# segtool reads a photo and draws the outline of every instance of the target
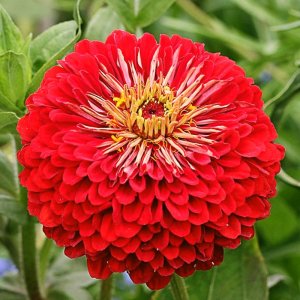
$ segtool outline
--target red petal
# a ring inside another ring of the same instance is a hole
[[[196,174],[190,169],[186,169],[188,168],[184,169],[184,173],[183,174],[180,178],[181,181],[189,185],[197,185],[199,181],[199,180]]]
[[[132,189],[136,192],[140,193],[145,190],[146,186],[146,181],[144,176],[136,176],[133,178],[129,179],[129,183]]]
[[[95,231],[95,229],[92,225],[92,219],[89,219],[84,222],[80,223],[79,226],[80,235],[84,237],[88,237],[92,235]]]
[[[133,223],[127,223],[123,222],[123,223],[118,224],[115,226],[115,230],[116,234],[120,237],[131,238],[135,236],[140,231],[141,227],[140,225]]]
[[[247,163],[246,163],[242,161],[240,165],[238,167],[230,168],[226,168],[225,174],[227,175],[225,176],[231,177],[237,179],[242,179],[249,178],[251,169],[250,168]]]
[[[128,243],[124,246],[122,248],[125,252],[129,254],[130,253],[135,253],[139,246],[140,246],[141,242],[139,238],[135,237],[131,239],[130,239]]]
[[[113,272],[124,272],[126,270],[126,266],[124,262],[125,261],[120,261],[112,257],[110,257],[108,261],[108,263],[109,269]]]
[[[103,172],[103,171],[101,167],[101,162],[97,161],[95,162],[93,162],[87,169],[87,173],[90,180],[94,182],[100,182],[104,180],[107,176],[107,174]]]
[[[138,221],[138,224],[143,225],[147,225],[153,223],[153,214],[150,205],[144,205],[143,208],[142,213],[141,211],[140,217]]]
[[[165,248],[166,248],[169,243],[169,231],[162,229],[162,231],[154,235],[154,236],[151,241],[152,244],[154,248],[161,250]]]
[[[89,192],[89,187],[90,189],[91,183],[87,180],[82,180],[76,187],[76,193],[74,199],[76,204],[77,203],[81,203],[86,201],[87,196]]]
[[[132,189],[131,188],[128,184],[123,184],[125,185],[121,185],[117,190],[116,189],[115,196],[119,203],[124,204],[128,204],[133,203],[136,197],[136,192]]]
[[[174,268],[169,266],[165,266],[160,268],[156,271],[160,274],[158,275],[165,276],[169,276],[173,274],[174,272]]]
[[[81,180],[82,180],[82,177],[78,176],[76,173],[77,167],[73,167],[71,168],[65,168],[64,172],[63,173],[63,181],[68,184],[71,185],[73,185],[77,183]]]
[[[143,192],[139,193],[139,200],[144,204],[151,204],[153,202],[154,196],[154,181],[152,180],[148,180],[146,185],[146,189]]]
[[[162,252],[161,253],[169,260],[171,260],[178,257],[179,253],[179,248],[177,247],[169,246],[160,251]]]
[[[183,205],[188,203],[189,197],[187,189],[183,186],[183,188],[181,192],[176,194],[175,193],[171,193],[169,199],[175,204],[179,205]],[[170,201],[165,201],[168,202]]]
[[[193,264],[184,264],[183,266],[176,270],[176,272],[179,276],[186,277],[190,276],[195,272],[195,268]]]
[[[164,264],[164,257],[161,253],[157,252],[156,253],[155,257],[150,263],[151,265],[154,270],[157,270],[158,268],[163,266]]]
[[[110,180],[106,179],[101,182],[100,182],[98,187],[99,195],[101,195],[103,197],[107,197],[112,195],[118,190],[119,184],[113,181],[108,181]]]
[[[255,157],[259,155],[264,149],[264,148],[259,147],[259,144],[252,141],[248,139],[244,139],[240,141],[240,143],[236,149],[237,152],[241,155],[245,157]]]
[[[186,221],[180,222],[174,221],[170,226],[170,231],[175,235],[180,237],[184,237],[190,233],[191,226],[190,222]]]
[[[241,235],[241,224],[238,219],[234,216],[230,216],[229,219],[228,226],[225,227],[219,230],[220,234],[221,234],[225,237],[232,239],[234,239]]]
[[[187,263],[193,263],[196,258],[196,252],[194,247],[190,245],[181,245],[179,249],[180,250],[179,257]]]
[[[110,242],[108,242],[101,237],[100,234],[95,234],[91,237],[91,241],[93,248],[97,251],[101,251],[105,250],[108,247],[109,243]]]
[[[143,227],[141,231],[139,233],[139,235],[138,235],[142,242],[146,242],[152,239],[153,235],[153,231],[152,233],[147,227]]]
[[[124,206],[123,207],[122,214],[125,221],[128,222],[133,222],[137,220],[140,216],[144,207],[143,206],[139,201],[136,201],[132,203]]]
[[[117,237],[114,231],[114,227],[115,227],[112,220],[112,216],[109,214],[107,214],[103,216],[101,224],[100,233],[103,238],[104,239],[109,242],[111,242],[117,239]]]
[[[194,186],[189,186],[188,189],[189,194],[193,196],[201,198],[205,197],[208,193],[209,190],[207,186],[204,181],[203,181],[199,179],[198,184]]]
[[[148,282],[152,278],[154,271],[148,263],[141,263],[137,268],[129,272],[129,275],[133,282],[137,284]]]
[[[140,248],[138,248],[135,254],[136,254],[137,258],[142,261],[145,262],[149,262],[153,260],[155,256],[155,252],[152,248],[152,250],[144,251]]]
[[[199,243],[202,237],[202,230],[201,226],[193,226],[192,224],[190,234],[185,237],[185,239],[189,244],[194,245],[197,243]]]
[[[89,273],[92,276],[90,277],[101,279],[107,279],[112,273],[108,266],[107,261],[107,260],[105,257],[97,259],[87,257],[87,265]]]
[[[84,255],[85,254],[85,250],[84,246],[82,242],[79,243],[79,244],[73,247],[70,246],[65,248],[65,252],[64,250],[65,255],[69,257],[70,258],[76,258]]]
[[[109,249],[111,254],[114,258],[115,258],[121,261],[125,260],[128,254],[124,251],[123,250],[123,249],[112,246],[111,245]]]
[[[150,177],[154,180],[155,180],[159,181],[163,179],[164,175],[163,171],[157,165],[150,161],[147,166],[147,172]]]
[[[174,218],[176,220],[180,221],[184,221],[188,219],[189,215],[189,210],[187,205],[177,205],[170,201],[166,201],[165,204],[166,207],[170,213]]]
[[[168,188],[168,184],[163,180],[161,181],[156,181],[155,184],[155,195],[157,198],[158,199],[162,201],[166,201],[168,198],[170,194],[170,190]]]

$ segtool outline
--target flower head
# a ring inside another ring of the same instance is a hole
[[[24,145],[19,154],[19,161],[25,167],[20,176],[21,182],[28,190],[28,209],[43,225],[45,234],[65,249],[65,254],[72,258],[86,255],[89,272],[93,277],[105,279],[113,272],[128,272],[134,283],[145,283],[152,289],[163,288],[174,273],[187,277],[196,270],[205,270],[222,262],[224,247],[236,248],[242,239],[250,239],[254,233],[253,226],[256,220],[267,217],[270,209],[269,198],[275,195],[275,175],[279,171],[284,152],[282,146],[272,143],[277,136],[275,129],[262,109],[261,92],[236,64],[226,57],[205,51],[203,45],[177,36],[161,36],[159,43],[148,33],[139,38],[123,31],[114,31],[105,42],[83,40],[76,45],[75,51],[48,71],[39,89],[27,99],[28,114],[19,121],[18,128]]]

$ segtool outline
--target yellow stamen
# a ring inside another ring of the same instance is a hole
[[[111,135],[112,140],[117,143],[121,141],[123,138],[122,136],[118,136],[118,137],[114,135]]]
[[[89,127],[82,125],[83,129],[92,131],[96,134],[100,133],[112,138],[100,145],[106,148],[104,154],[117,151],[122,153],[118,165],[124,167],[133,163],[138,164],[143,164],[148,162],[150,158],[154,160],[164,158],[166,163],[171,165],[178,170],[182,170],[181,161],[177,158],[178,153],[184,157],[186,156],[186,150],[204,146],[204,151],[209,155],[213,155],[206,146],[213,142],[208,134],[217,129],[209,128],[199,128],[198,123],[204,122],[196,118],[200,115],[216,109],[227,109],[226,106],[214,105],[201,105],[201,107],[194,105],[202,88],[201,76],[194,80],[193,69],[177,90],[172,90],[168,85],[175,71],[175,65],[171,67],[166,77],[161,76],[155,79],[156,60],[152,60],[152,69],[148,80],[144,80],[143,76],[132,70],[133,84],[128,83],[121,87],[121,83],[113,76],[105,72],[100,73],[103,80],[112,93],[116,93],[111,102],[93,93],[88,96],[102,108],[98,111],[85,106],[80,107],[82,114],[87,114],[99,123],[99,127]],[[123,62],[125,72],[127,67]],[[125,163],[127,158],[133,156]],[[133,69],[134,65],[128,65]]]
[[[196,109],[198,107],[191,105],[189,105],[188,107],[188,111],[189,109],[191,111]]]

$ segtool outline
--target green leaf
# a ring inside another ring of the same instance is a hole
[[[98,10],[92,18],[88,24],[87,27],[85,34],[85,37],[92,40],[97,40],[104,41],[111,32],[116,29],[123,29],[123,26],[119,19],[118,15],[110,8],[112,7],[103,7]]]
[[[55,290],[50,290],[47,295],[47,299],[50,300],[58,300],[56,299],[63,300],[75,300],[70,297],[71,296],[66,295],[63,291]]]
[[[190,300],[196,300],[200,299],[211,300],[251,300],[255,299],[264,300],[268,300],[267,275],[267,271],[256,239],[252,239],[251,241],[245,241],[238,249],[225,251],[224,263],[208,271],[196,271],[193,276],[189,277],[185,280],[187,285]],[[172,299],[170,292],[166,289],[152,299],[167,300]]]
[[[296,255],[300,253],[300,241],[294,241],[296,242],[286,243],[285,243],[280,246],[273,247],[272,249],[263,252],[264,258],[265,258],[267,262],[273,260],[275,260],[288,257],[291,256]]]
[[[248,38],[245,34],[239,32],[232,29],[229,29],[222,25],[219,25],[220,29],[217,30],[206,25],[196,24],[196,23],[176,18],[167,17],[163,17],[160,23],[165,26],[173,30],[178,31],[184,31],[189,33],[198,34],[202,36],[206,37],[210,39],[218,40],[225,44],[232,49],[248,60],[252,60],[257,58],[257,54],[263,51],[260,44],[252,38]]]
[[[0,189],[1,189],[7,192],[12,196],[17,196],[18,194],[18,188],[17,184],[18,184],[16,177],[15,179],[14,169],[12,164],[4,154],[1,150],[0,153],[0,171],[1,169],[0,176]]]
[[[283,199],[277,197],[272,203],[271,216],[264,220],[257,223],[257,227],[264,239],[269,245],[274,245],[282,243],[290,237],[296,232],[299,227],[298,223],[297,216],[293,210],[289,207]]]
[[[0,132],[3,133],[7,132],[12,130],[8,130],[6,129],[11,129],[9,128],[13,127],[15,128],[18,121],[18,118],[16,114],[12,112],[0,112]]]
[[[134,32],[135,32],[136,28],[135,19],[135,13],[134,0],[126,0],[122,1],[116,0],[107,0],[107,2],[118,15],[123,24],[124,24],[129,31]]]
[[[59,250],[57,255],[56,255],[55,259],[51,260],[50,264],[48,268],[47,275],[48,279],[47,280],[50,286],[51,285],[55,285],[55,282],[57,282],[57,278],[61,276],[67,276],[67,275],[75,270],[77,271],[81,270],[82,271],[86,271],[86,263],[85,259],[81,258],[75,259],[77,260],[72,260],[66,257],[61,249],[57,249]]]
[[[293,96],[300,91],[300,69],[293,74],[293,75],[284,88],[274,97],[265,103],[264,109],[269,113],[271,119],[275,125],[277,127],[278,127],[281,117],[283,114],[284,110],[291,99],[292,100]],[[269,108],[273,108],[271,112],[269,112]]]
[[[122,1],[116,0],[107,0],[107,2],[116,12],[119,16],[121,20],[126,27],[129,31],[134,32],[139,28],[149,25],[162,16],[169,7],[173,4],[175,0],[162,0],[158,1],[146,0],[126,0]]]
[[[141,6],[139,10],[138,14],[136,18],[136,22],[139,27],[144,27],[149,25],[161,17],[166,11],[175,1],[176,0],[163,0],[157,1],[147,0],[143,0],[145,1],[141,1]]]
[[[10,135],[5,133],[6,130],[10,131],[10,132],[14,130],[12,129],[9,130],[8,128],[11,126],[9,126],[7,127],[2,130],[1,129],[0,136],[0,147],[2,147],[6,145],[6,144],[10,142],[11,138],[11,136]]]
[[[53,286],[54,286],[60,289],[60,287],[62,288],[66,286],[71,286],[73,285],[77,287],[86,287],[96,282],[95,278],[91,278],[87,271],[79,271],[73,270],[72,272],[58,276],[54,279],[56,280],[52,282]]]
[[[284,163],[282,164],[283,172],[287,171],[289,176],[300,179],[300,172],[298,172],[297,173],[297,169],[300,171],[299,167],[296,167],[300,165],[300,155],[299,157],[300,141],[299,137],[300,127],[299,117],[300,111],[300,94],[291,97],[294,99],[289,100],[283,114],[280,118],[280,122],[281,123],[277,124],[278,130],[278,142],[284,146],[286,150]],[[282,177],[283,173],[279,173],[279,178],[284,181],[287,182],[288,179],[287,176]],[[295,186],[298,184],[292,184]]]
[[[53,259],[51,260],[47,270],[46,278],[47,284],[49,287],[49,294],[61,293],[65,295],[66,299],[92,300],[91,296],[86,290],[87,287],[93,284],[98,282],[98,281],[90,277],[86,269],[86,263],[85,259],[81,258],[74,260],[68,259],[61,250],[58,255]],[[53,297],[52,296],[48,298],[55,299],[61,299]]]
[[[9,133],[10,141],[5,146],[1,147],[0,156],[0,214],[7,218],[12,220],[19,224],[26,224],[28,214],[25,206],[20,200],[20,189],[18,177],[18,166],[16,158],[16,140]],[[11,235],[3,239],[8,241],[5,244],[9,250],[12,258],[17,266],[18,265],[18,261],[16,254],[15,248],[11,244],[10,238],[14,238]],[[5,229],[5,231],[12,235],[18,230],[16,224],[12,224],[12,226]]]
[[[288,284],[284,282],[282,282],[277,285],[273,287],[270,291],[270,300],[300,300],[300,298],[299,287],[290,285],[292,284]]]
[[[53,1],[27,0],[23,1],[17,0],[1,0],[0,2],[2,3],[8,13],[14,18],[19,21],[19,20],[23,23],[24,18],[30,22],[35,26],[37,26],[36,24],[45,18],[49,18],[49,14],[51,16],[52,12],[55,3],[63,0]],[[70,0],[73,1],[75,0]]]
[[[10,292],[2,291],[0,289],[0,299],[11,300],[26,300],[26,296],[24,296]]]
[[[206,278],[203,290],[207,291],[208,300],[216,300],[221,298],[224,300],[233,300],[238,299],[242,300],[259,299],[263,300],[267,298],[268,293],[267,284],[267,272],[256,240],[244,242],[237,250],[232,250],[226,251],[224,264],[212,270],[208,273],[204,272],[204,278]]]
[[[17,273],[18,272],[10,272],[1,277],[0,280],[0,291],[3,292],[12,293],[20,296],[21,297],[25,297],[26,293],[26,292],[23,285],[22,278],[19,277]]]
[[[33,78],[30,86],[28,92],[28,94],[32,93],[37,89],[41,82],[43,78],[45,72],[56,63],[57,60],[60,59],[70,51],[74,45],[79,39],[81,35],[81,28],[82,20],[80,16],[79,6],[81,1],[77,0],[76,5],[74,11],[74,19],[77,25],[76,35],[75,33],[73,37],[73,38],[68,41],[62,48],[56,50],[58,51],[52,54],[52,55],[43,65],[36,73]]]
[[[21,33],[8,14],[0,4],[0,54],[7,51],[11,50],[17,52],[22,52],[22,50],[24,45],[24,41]]]
[[[270,11],[270,9],[265,8],[260,1],[242,0],[230,0],[233,2],[246,12],[250,14],[251,16],[264,22],[265,23],[271,24],[275,24],[280,23],[281,20],[274,15],[275,14]]]
[[[28,214],[26,210],[25,206],[20,200],[20,189],[18,177],[18,169],[16,157],[16,146],[15,139],[10,135],[11,139],[10,140],[11,142],[4,147],[2,147],[3,151],[0,151],[0,203],[0,214],[20,224],[26,223]],[[7,156],[5,153],[7,152]]]
[[[31,75],[31,68],[29,62],[27,58],[24,54],[18,54],[12,51],[8,51],[0,55],[0,110],[12,110],[20,113],[18,107],[23,109],[25,96],[30,81]]]
[[[56,288],[49,292],[48,299],[51,300],[58,300],[56,299],[65,300],[88,300],[92,300],[92,296],[85,290],[76,288],[75,285],[73,286],[66,286],[66,288],[65,290],[61,290]]]
[[[0,214],[20,224],[24,224],[25,223],[27,219],[27,215],[25,207],[19,202],[14,198],[10,196],[0,194]]]
[[[300,18],[300,11],[296,11],[298,10],[292,8],[292,10],[291,8],[289,12],[290,14],[290,15]]]
[[[57,53],[67,44],[71,42],[76,34],[77,25],[75,21],[68,21],[53,26],[48,29],[35,38],[32,42],[30,46],[30,55],[32,63],[33,72],[38,71],[40,67],[42,67],[51,57]]]
[[[196,283],[199,288],[198,290],[192,289],[193,297],[190,299],[198,299],[197,293],[198,295],[202,295],[203,299],[206,299],[204,295],[207,295],[207,300],[237,300],[249,300],[256,299],[265,300],[268,298],[267,279],[267,271],[256,239],[249,241],[245,241],[237,250],[229,250],[225,252],[225,260],[221,265],[207,272],[199,272],[194,280],[190,280],[195,284]]]

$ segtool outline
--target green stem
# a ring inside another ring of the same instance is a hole
[[[49,264],[49,262],[51,255],[53,247],[53,241],[47,238],[45,238],[45,240],[40,251],[39,260],[39,268],[40,274],[39,272],[39,277],[41,281],[41,284],[45,281],[46,271]]]
[[[113,275],[111,275],[108,279],[104,280],[101,281],[101,287],[100,296],[100,300],[111,300],[112,298],[113,280]]]
[[[170,284],[170,286],[173,297],[174,300],[188,300],[189,298],[184,280],[183,278],[175,274],[172,277]]]
[[[216,30],[221,29],[222,29],[222,25],[216,20],[211,17],[198,6],[193,2],[189,0],[176,0],[177,4],[196,21],[208,27]]]
[[[31,300],[42,300],[44,299],[41,292],[38,274],[37,259],[35,227],[34,221],[31,217],[26,224],[22,226],[21,231],[21,259],[22,275],[23,275],[28,297]]]

